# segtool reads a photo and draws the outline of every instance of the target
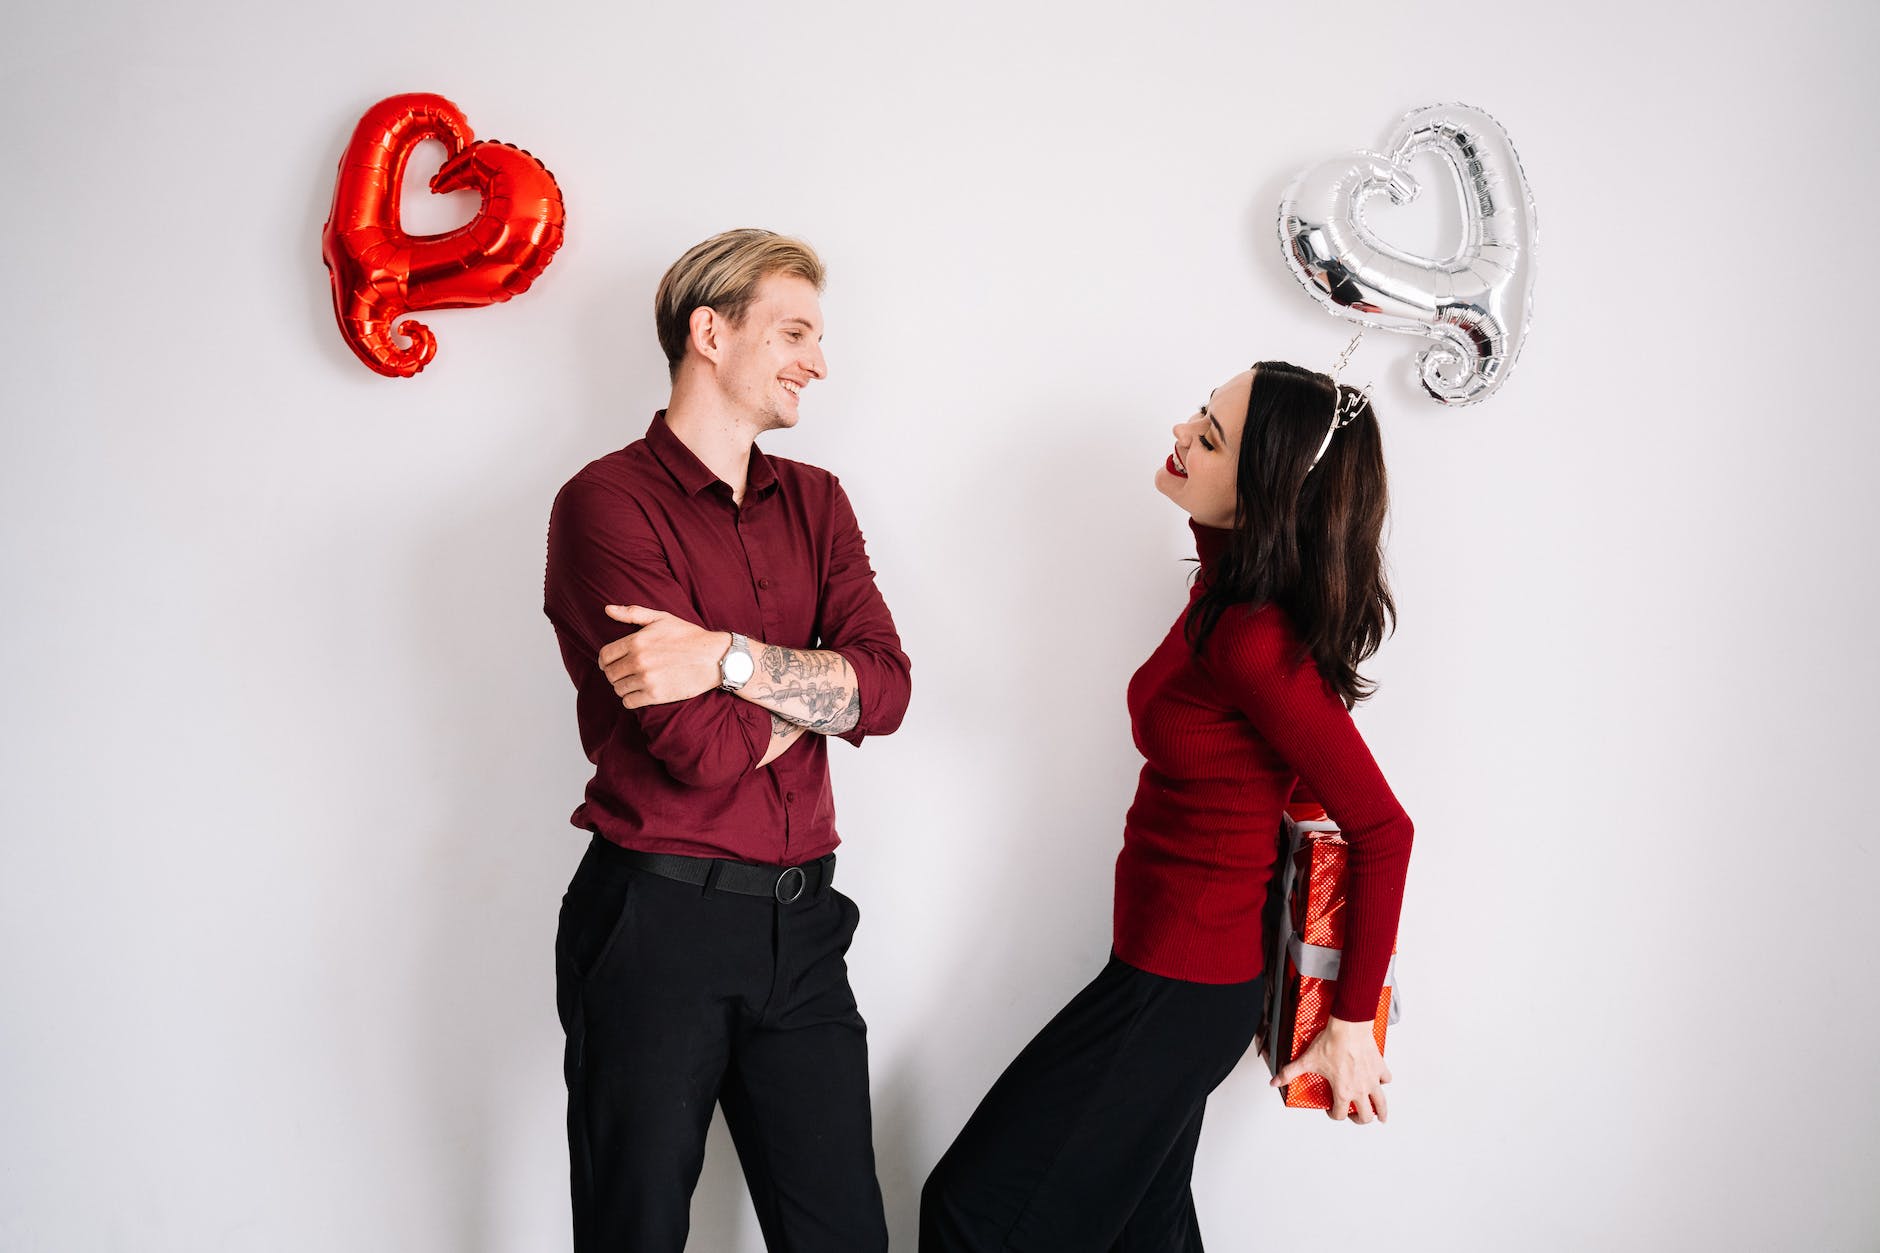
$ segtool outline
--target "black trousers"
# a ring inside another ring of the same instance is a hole
[[[1251,1043],[1260,1019],[1264,978],[1233,985],[1208,985],[1163,978],[1112,958],[1105,967],[1027,1046],[997,1081],[928,1179],[922,1193],[920,1228],[921,1253],[989,1253],[995,1249],[1063,1253],[1196,1253],[1203,1248],[1189,1184],[1207,1096],[1228,1076]]]
[[[828,887],[789,903],[710,890],[647,874],[622,861],[618,848],[596,835],[563,899],[556,945],[558,1008],[565,1034],[575,1253],[679,1253],[688,1235],[690,1199],[698,1179],[714,1105],[722,1105],[768,1249],[828,1253],[886,1250],[887,1234],[872,1147],[865,1028],[851,991],[844,958],[860,916],[854,902]]]

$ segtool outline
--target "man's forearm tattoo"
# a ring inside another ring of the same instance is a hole
[[[841,734],[858,725],[861,713],[860,693],[853,682],[843,680],[847,665],[837,653],[818,650],[795,650],[766,645],[758,658],[758,667],[771,681],[769,685],[755,684],[748,689],[751,695],[766,703],[774,701],[785,705],[783,710],[772,709],[774,734],[777,718],[822,734]]]
[[[820,650],[796,650],[766,645],[759,660],[759,665],[776,684],[793,679],[822,679],[841,674],[844,660],[836,653]]]
[[[772,738],[782,739],[800,729],[798,724],[773,711],[770,711]]]

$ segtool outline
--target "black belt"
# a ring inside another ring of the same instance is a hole
[[[834,852],[802,865],[779,866],[720,859],[654,853],[627,849],[598,837],[622,861],[648,873],[700,887],[768,898],[787,904],[831,886],[835,865]]]

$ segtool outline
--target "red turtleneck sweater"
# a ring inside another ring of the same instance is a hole
[[[1300,643],[1283,610],[1268,605],[1251,612],[1237,606],[1225,612],[1198,660],[1184,637],[1184,614],[1128,684],[1128,703],[1135,742],[1145,761],[1115,870],[1114,949],[1119,959],[1151,973],[1198,983],[1241,983],[1263,970],[1262,912],[1277,853],[1282,810],[1298,784],[1323,806],[1350,845],[1344,950],[1331,1013],[1342,1020],[1371,1021],[1395,941],[1413,826],[1392,793],[1340,699],[1324,685],[1310,657],[1295,665]],[[1227,539],[1225,532],[1192,524],[1202,568],[1189,600],[1197,599]]]

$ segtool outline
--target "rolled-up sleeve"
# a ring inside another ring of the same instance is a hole
[[[606,616],[605,606],[636,604],[697,622],[695,606],[673,575],[662,546],[637,503],[619,490],[577,478],[561,489],[551,512],[544,594],[545,611],[556,628],[566,669],[585,702],[611,703],[612,718],[633,720],[650,755],[679,783],[698,788],[724,787],[756,768],[768,750],[771,731],[768,712],[719,689],[682,701],[629,710],[619,703],[599,666],[599,653],[606,644],[636,629]],[[600,743],[588,743],[589,759],[598,758]]]
[[[842,654],[855,672],[861,708],[859,723],[839,737],[858,746],[866,736],[890,734],[900,726],[911,697],[911,667],[886,604],[879,591],[855,513],[839,481],[831,476],[830,557],[820,607],[820,647]]]

